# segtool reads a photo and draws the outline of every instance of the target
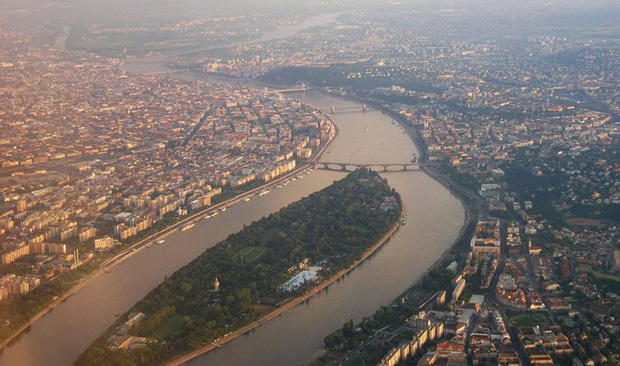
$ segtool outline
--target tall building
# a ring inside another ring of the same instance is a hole
[[[564,256],[562,260],[561,271],[562,278],[566,279],[570,277],[571,275],[571,267],[570,260],[568,257]]]
[[[53,243],[48,245],[48,252],[52,254],[66,254],[67,252],[67,248],[66,244],[61,244]]]
[[[93,227],[88,227],[79,231],[79,235],[78,233],[80,243],[81,242],[83,242],[92,238],[95,237],[96,233],[96,229]]]
[[[16,204],[16,211],[19,213],[25,211],[27,208],[27,203],[26,199],[20,199]]]
[[[33,254],[45,254],[47,250],[47,243],[43,242],[37,243],[39,242],[35,243],[31,243],[29,244],[30,248],[30,252]]]
[[[115,243],[114,239],[108,236],[99,239],[95,239],[94,244],[94,248],[97,250],[105,250],[113,247]]]
[[[26,245],[6,253],[2,254],[1,261],[2,259],[2,264],[9,264],[14,262],[19,258],[30,254],[30,246]]]
[[[457,302],[462,293],[465,288],[466,282],[466,280],[465,279],[461,279],[457,284],[452,294],[452,301]]]

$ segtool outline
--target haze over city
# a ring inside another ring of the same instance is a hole
[[[185,1],[4,0],[0,8],[0,365],[540,365],[617,365],[620,361],[620,22],[620,2],[608,0],[553,0],[287,1],[277,0]]]

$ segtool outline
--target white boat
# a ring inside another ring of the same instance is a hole
[[[182,232],[186,231],[194,227],[195,224],[194,223],[190,223],[190,224],[183,225],[180,229],[181,233]]]
[[[258,194],[259,197],[261,197],[271,192],[270,191],[269,189],[266,189],[261,191]]]
[[[245,197],[243,200],[243,201],[248,202],[252,199],[249,197]]]
[[[157,243],[155,244],[160,245],[164,243],[166,241],[162,239],[155,242]]]

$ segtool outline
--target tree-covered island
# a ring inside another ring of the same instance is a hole
[[[79,357],[75,365],[157,365],[209,344],[230,333],[257,320],[310,290],[320,282],[351,266],[398,224],[402,205],[399,195],[373,171],[360,169],[328,187],[248,226],[207,250],[196,259],[167,278],[105,332]]]

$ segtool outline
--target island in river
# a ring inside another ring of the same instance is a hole
[[[317,282],[333,280],[335,275],[354,266],[391,233],[399,224],[403,206],[399,195],[373,171],[360,169],[328,187],[246,227],[209,249],[189,264],[176,272],[140,301],[92,344],[76,361],[76,365],[148,365],[159,364],[208,345],[277,311],[290,301],[304,295],[317,286]]]

